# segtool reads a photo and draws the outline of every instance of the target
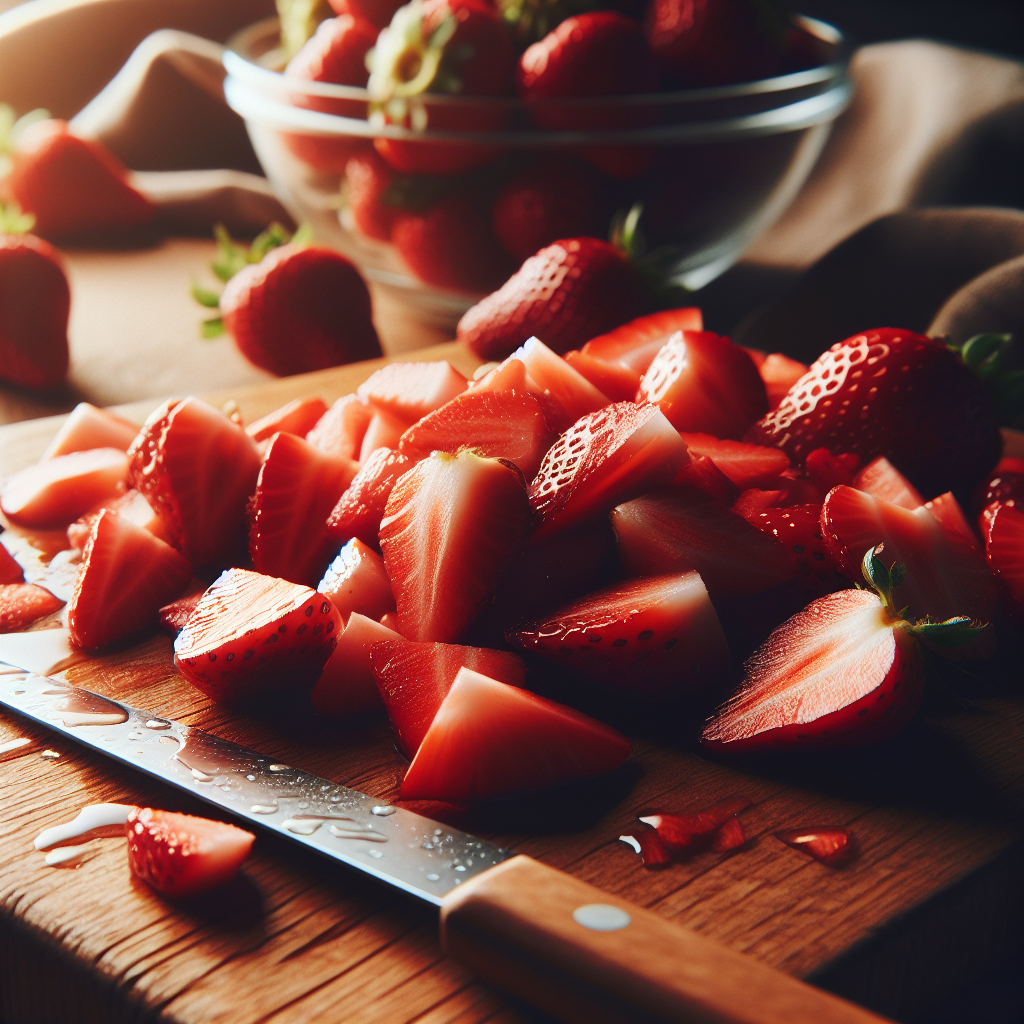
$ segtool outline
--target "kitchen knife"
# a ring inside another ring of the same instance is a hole
[[[0,664],[0,705],[82,744],[185,791],[263,829],[267,829],[439,907],[442,948],[483,978],[565,1022],[595,1024],[642,1021],[711,1024],[878,1024],[881,1018],[556,870],[468,834],[152,712],[141,710],[54,678]]]

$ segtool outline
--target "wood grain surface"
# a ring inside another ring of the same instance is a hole
[[[692,740],[704,709],[672,708],[653,716],[554,684],[550,692],[618,724],[634,741],[633,758],[616,776],[540,799],[495,807],[471,829],[790,973],[900,1020],[916,1016],[978,973],[1018,930],[1022,916],[1021,860],[1024,813],[1024,705],[1019,682],[1020,650],[1010,643],[999,665],[945,671],[953,695],[936,690],[921,717],[898,739],[871,751],[721,764],[698,756]],[[0,743],[19,735],[34,741],[0,760],[0,1018],[11,1024],[88,1021],[260,1022],[353,1021],[424,1024],[528,1021],[531,1012],[481,985],[439,950],[436,913],[365,878],[340,870],[275,836],[261,835],[240,881],[196,904],[170,904],[130,877],[121,840],[98,840],[96,853],[76,870],[47,869],[31,842],[41,829],[71,818],[83,804],[99,801],[135,802],[205,814],[209,808],[1,712]],[[213,704],[176,674],[166,636],[129,650],[68,668],[68,680],[192,724],[383,799],[394,796],[405,768],[383,719],[327,722],[300,706],[240,712]],[[733,854],[704,853],[660,872],[649,872],[618,837],[644,808],[692,808],[735,793],[754,803],[741,817],[750,841]],[[352,390],[377,364],[363,364],[207,396],[215,405],[233,397],[249,422],[298,395],[317,394],[329,401]],[[776,841],[773,830],[811,825],[848,825],[855,833],[860,854],[843,870],[828,869]],[[61,420],[56,417],[0,427],[0,478],[38,458]],[[448,358],[465,373],[474,363],[455,344],[416,352],[415,358]],[[155,402],[121,408],[140,423]]]

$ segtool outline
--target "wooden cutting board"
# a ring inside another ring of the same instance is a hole
[[[481,826],[489,836],[777,967],[901,1020],[917,1015],[981,972],[1013,936],[1022,916],[1021,863],[1024,814],[1024,700],[1019,686],[1019,651],[1005,654],[1002,668],[952,670],[952,680],[973,706],[938,697],[898,740],[870,751],[725,765],[701,758],[692,743],[699,717],[681,711],[651,717],[619,711],[619,724],[634,740],[634,757],[616,777],[548,799],[510,807]],[[71,818],[83,804],[100,801],[134,802],[206,814],[204,806],[0,711],[0,742],[27,735],[34,743],[2,758],[0,782],[0,1018],[9,1024],[141,1021],[262,1024],[320,1020],[428,1024],[534,1020],[529,1010],[477,983],[438,949],[435,912],[273,836],[260,836],[242,879],[205,900],[185,905],[165,901],[131,877],[121,840],[101,840],[96,854],[75,870],[47,868],[31,842],[41,829]],[[249,717],[211,703],[174,672],[169,639],[160,637],[131,650],[68,668],[70,681],[195,725],[383,799],[394,796],[405,768],[381,719],[346,722],[318,720],[302,706]],[[660,872],[645,871],[630,848],[617,840],[643,808],[692,808],[736,793],[754,802],[741,817],[750,841],[731,855],[704,853]],[[328,401],[353,390],[379,361],[207,396],[215,405],[233,397],[248,422],[299,395],[318,394]],[[776,841],[773,830],[814,825],[847,825],[855,831],[860,855],[844,870],[826,868]],[[61,420],[60,416],[0,427],[0,478],[38,458]],[[404,358],[446,358],[468,373],[473,359],[453,343]],[[140,423],[156,402],[121,409]]]

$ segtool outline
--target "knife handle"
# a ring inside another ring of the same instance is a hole
[[[634,1024],[638,1021],[684,1024],[792,1024],[811,1020],[817,1024],[881,1024],[884,1018],[798,980],[521,854],[461,884],[442,903],[440,931],[444,950],[483,979],[568,1024]]]

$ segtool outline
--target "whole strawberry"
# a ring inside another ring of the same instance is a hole
[[[481,360],[503,359],[533,335],[559,354],[580,347],[585,342],[647,312],[648,301],[639,276],[623,252],[611,244],[594,238],[580,237],[555,242],[529,258],[503,286],[468,310],[459,323],[456,334]]]
[[[878,328],[846,339],[822,354],[776,408],[747,431],[747,442],[779,446],[799,466],[813,450],[824,447],[835,453],[859,454],[862,465],[881,455],[887,458],[927,497],[950,490],[968,495],[997,461],[1003,444],[985,387],[952,349],[927,337],[895,328]]]

